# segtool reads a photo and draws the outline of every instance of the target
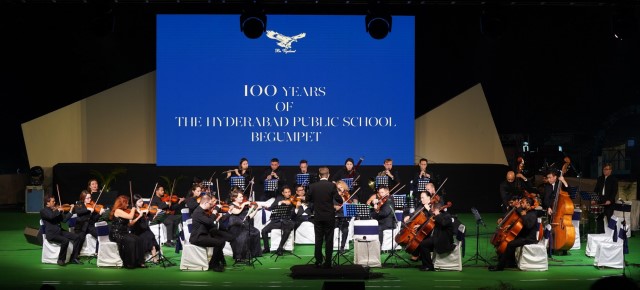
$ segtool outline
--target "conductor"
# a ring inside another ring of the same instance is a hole
[[[343,200],[338,193],[336,185],[329,181],[329,167],[320,167],[319,172],[320,181],[311,184],[309,188],[308,201],[314,203],[314,219],[315,249],[314,254],[316,267],[331,268],[331,261],[333,254],[333,236],[335,225],[335,219],[336,209]],[[324,242],[324,260],[322,254],[323,240]]]

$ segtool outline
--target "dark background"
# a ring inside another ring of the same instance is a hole
[[[511,166],[523,141],[528,141],[533,152],[528,154],[532,173],[545,163],[553,163],[567,154],[584,177],[596,177],[600,170],[593,166],[603,147],[638,139],[640,87],[640,51],[638,31],[639,1],[462,1],[392,1],[384,8],[396,15],[416,15],[416,118],[424,114],[478,83],[482,84],[497,129]],[[38,164],[29,164],[23,139],[20,124],[137,77],[155,70],[155,15],[159,13],[241,13],[246,8],[243,1],[98,1],[15,1],[1,0],[0,17],[1,95],[0,127],[5,150],[0,151],[0,174],[23,172]],[[274,1],[263,1],[266,14],[348,14],[363,15],[362,33],[365,33],[364,16],[368,9],[367,1]],[[636,179],[639,166],[636,148],[628,148],[626,177]],[[564,153],[556,152],[559,145],[563,146]]]

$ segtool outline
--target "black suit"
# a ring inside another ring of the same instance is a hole
[[[287,180],[285,175],[286,173],[279,167],[275,170],[271,170],[273,169],[269,168],[262,173],[261,177],[260,182],[264,183],[268,176],[270,176],[273,171],[278,177],[277,181],[278,181],[277,187],[275,191],[268,191],[264,190],[263,195],[257,200],[264,201],[265,201],[273,197],[276,197],[276,192],[280,192],[280,190],[283,186],[287,185]]]
[[[272,218],[268,224],[263,227],[261,234],[263,241],[264,248],[264,252],[268,252],[270,247],[269,246],[269,233],[274,229],[281,229],[282,233],[280,243],[277,250],[283,250],[283,247],[290,235],[294,228],[295,224],[293,220],[293,205],[279,204],[285,198],[281,195],[279,195],[270,207],[272,210],[277,207],[282,209],[282,207],[287,208],[284,210],[290,210],[292,215],[287,218],[275,220]]]
[[[440,213],[434,217],[434,227],[432,231],[433,233],[431,236],[426,238],[421,241],[419,246],[420,256],[423,267],[429,268],[433,268],[433,262],[431,256],[431,252],[435,251],[435,252],[440,254],[449,252],[455,249],[455,245],[453,239],[454,231],[453,226],[454,224],[451,215],[446,211],[440,211]]]
[[[553,187],[551,184],[546,183],[544,188],[545,192],[545,195],[543,201],[543,208],[546,209],[550,207],[553,208],[555,200],[557,190],[558,186],[562,185],[561,191],[568,191],[568,187],[565,187],[558,179]]]
[[[296,215],[294,219],[295,225],[294,229],[297,229],[301,224],[302,223],[306,221],[313,222],[313,203],[306,202],[306,207],[301,203],[299,203],[297,208],[296,209]]]
[[[521,217],[522,228],[516,237],[511,241],[507,245],[504,253],[499,256],[499,261],[497,268],[501,269],[507,266],[509,266],[515,263],[515,252],[517,247],[523,246],[529,244],[534,244],[538,242],[536,235],[539,229],[536,227],[537,221],[537,215],[535,210],[529,210],[523,217],[521,214],[523,210],[521,209],[516,209]]]
[[[342,198],[339,196],[336,185],[326,179],[321,179],[318,182],[311,184],[308,195],[308,200],[314,204],[314,222],[315,244],[314,256],[316,260],[316,265],[320,264],[324,261],[324,266],[331,266],[331,260],[333,249],[333,233],[335,226],[335,216],[336,212],[333,206],[342,202]],[[325,259],[323,261],[322,250],[323,241],[325,244]]]
[[[150,202],[150,206],[155,206],[164,211],[173,210],[175,214],[167,215],[163,222],[166,227],[167,231],[167,237],[166,237],[168,241],[175,241],[178,236],[178,231],[177,233],[178,226],[182,221],[181,211],[182,205],[178,203],[173,203],[170,207],[167,203],[163,202],[161,198],[154,194]]]
[[[611,203],[608,205],[603,205],[603,213],[598,215],[596,218],[597,222],[597,233],[604,233],[604,217],[607,217],[607,220],[610,220],[612,216],[614,211],[615,199],[617,195],[618,191],[618,182],[616,178],[611,175],[606,178],[602,175],[598,177],[594,191],[598,196],[599,198],[596,202],[599,204],[604,204],[607,200]]]
[[[394,217],[395,211],[395,207],[393,199],[393,196],[389,195],[385,203],[381,206],[380,206],[378,211],[375,211],[372,207],[371,212],[371,218],[378,220],[379,241],[381,246],[383,243],[383,234],[384,230],[396,228],[395,215]]]
[[[74,206],[73,212],[77,215],[76,220],[76,224],[74,228],[74,231],[76,234],[86,236],[86,234],[90,234],[97,239],[97,235],[95,227],[95,223],[99,220],[100,216],[99,212],[92,212],[87,209],[86,205],[81,204]]]
[[[60,244],[60,250],[58,258],[59,261],[66,261],[67,250],[70,242],[73,244],[73,248],[71,256],[71,260],[77,259],[80,251],[85,239],[85,235],[79,235],[66,231],[62,229],[61,223],[66,222],[71,217],[71,213],[64,214],[57,210],[53,210],[50,208],[46,207],[40,210],[40,215],[44,225],[46,238],[48,241]]]
[[[198,206],[193,212],[191,216],[192,220],[192,232],[189,241],[191,244],[204,247],[213,247],[214,251],[211,259],[209,262],[209,267],[212,268],[219,267],[224,259],[223,253],[223,249],[226,241],[232,240],[233,236],[227,232],[219,230],[218,224],[214,215],[208,216],[202,207]]]

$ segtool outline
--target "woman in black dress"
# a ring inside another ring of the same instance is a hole
[[[231,245],[234,259],[238,262],[248,260],[254,257],[261,257],[262,253],[260,237],[260,232],[253,224],[252,219],[261,207],[257,203],[253,203],[244,200],[243,191],[238,188],[234,188],[231,193],[231,204],[229,210],[229,227],[228,231],[236,238],[231,241]]]
[[[152,261],[157,264],[158,260],[157,254],[160,250],[160,248],[154,234],[151,230],[149,225],[149,221],[153,219],[154,214],[148,213],[143,213],[135,218],[130,222],[133,224],[131,228],[131,232],[136,235],[142,240],[143,244],[143,250],[145,254],[150,252],[152,256]],[[144,202],[140,195],[137,194],[133,196],[136,209],[142,212],[146,212],[143,208]],[[148,212],[148,206],[147,209]]]
[[[110,231],[109,236],[110,240],[117,243],[120,256],[124,264],[124,268],[138,268],[136,267],[146,268],[144,256],[145,255],[143,241],[141,238],[129,231],[131,221],[136,218],[136,214],[140,215],[143,211],[128,208],[129,199],[126,195],[121,195],[116,198],[110,214]]]

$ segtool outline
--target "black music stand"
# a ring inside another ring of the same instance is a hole
[[[370,212],[371,206],[370,206],[366,204],[348,204],[345,206],[350,206],[345,209],[350,211],[349,207],[353,206],[355,208],[356,214],[356,219],[363,220],[367,220],[371,219],[371,214]]]
[[[376,190],[380,188],[382,186],[389,186],[389,177],[385,175],[386,176],[376,176],[375,183],[375,188]]]
[[[273,208],[271,214],[270,218],[271,222],[280,221],[280,225],[281,239],[284,239],[283,230],[284,222],[288,221],[293,222],[291,219],[292,214],[295,207],[291,205],[280,205]],[[300,257],[291,251],[284,250],[284,245],[283,247],[283,254],[288,253],[300,259]],[[276,253],[272,254],[271,257],[278,254],[276,250]],[[277,262],[277,259],[281,256],[276,256],[275,262]],[[290,234],[294,234],[293,229]],[[283,243],[286,244],[286,241]]]
[[[247,243],[251,244],[251,228],[252,218],[249,217],[250,213],[251,212],[247,212],[242,221],[242,227],[246,227],[247,235],[247,239],[248,239]],[[249,260],[248,262],[240,262],[236,261],[232,266],[234,266],[239,263],[252,266],[254,269],[255,267],[255,262],[262,264],[258,259],[258,257],[252,255],[251,248],[252,247],[248,246]]]
[[[595,233],[597,230],[597,216],[592,217],[591,208],[589,207],[587,222],[587,228],[588,232]],[[592,201],[596,201],[596,203],[597,203],[599,199],[599,195],[595,192],[591,192],[581,191],[580,194],[582,200]]]
[[[153,219],[149,223],[150,226],[157,226],[159,236],[157,240],[159,241],[158,246],[159,244],[159,251],[153,256],[149,258],[146,262],[151,262],[154,258],[158,257],[158,263],[161,263],[164,269],[168,266],[173,266],[177,265],[170,260],[170,259],[163,255],[162,250],[161,242],[162,238],[162,233],[161,226],[167,217],[164,211],[158,210]]]
[[[430,178],[420,178],[416,180],[418,181],[417,187],[417,191],[420,192],[418,193],[426,191],[426,184],[430,182]]]
[[[486,225],[483,221],[478,211],[475,207],[471,209],[471,211],[474,216],[476,220],[476,252],[473,256],[463,263],[464,266],[467,262],[474,261],[475,261],[475,265],[478,265],[478,261],[482,261],[485,265],[489,265],[490,263],[483,257],[479,254],[479,244],[480,228],[480,224],[481,224],[485,227],[487,226]]]
[[[396,226],[391,229],[392,236],[391,241],[391,248],[387,257],[383,262],[382,265],[385,265],[390,258],[393,257],[396,259],[396,264],[392,264],[392,267],[395,267],[397,264],[397,260],[399,259],[403,261],[408,265],[411,265],[408,261],[399,255],[396,250],[395,236],[395,232]],[[405,196],[401,196],[391,195],[394,199],[394,204],[397,200],[404,208],[405,204],[405,200],[406,198]],[[399,223],[395,214],[395,208],[392,208],[392,212],[394,223],[395,226]],[[384,206],[388,206],[390,207],[391,206],[387,204]]]
[[[306,173],[307,174],[297,174],[296,177],[296,184],[298,184],[304,186],[305,189],[308,189],[310,182],[310,174]]]
[[[353,264],[340,250],[342,235],[341,227],[343,222],[349,223],[348,219],[350,219],[355,216],[356,216],[357,212],[354,207],[351,206],[353,204],[345,203],[343,205],[343,217],[336,217],[338,220],[338,224],[335,224],[338,229],[338,246],[339,250],[334,254],[332,261],[333,265],[337,265],[335,266],[346,264],[347,262],[352,265]],[[340,265],[340,256],[342,256],[346,262]],[[346,207],[350,205],[350,210]]]

